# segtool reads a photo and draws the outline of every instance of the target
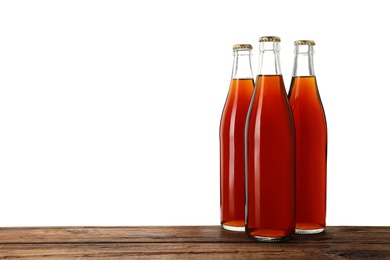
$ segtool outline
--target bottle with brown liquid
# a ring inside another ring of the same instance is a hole
[[[233,46],[233,66],[229,89],[223,110],[220,125],[220,198],[221,224],[224,229],[234,231],[245,231],[244,223],[245,215],[245,188],[244,179],[245,165],[244,138],[245,124],[247,112],[254,86],[253,76],[251,62],[252,46],[249,44],[237,44]]]
[[[295,132],[293,118],[289,104],[281,70],[279,58],[280,44],[280,38],[275,36],[260,37],[259,51],[260,49],[258,74],[247,117],[245,138],[246,142],[246,235],[259,241],[270,242],[277,242],[289,239],[295,234]]]
[[[326,206],[327,155],[327,126],[325,114],[318,89],[316,77],[314,73],[313,58],[315,41],[310,40],[299,40],[295,42],[295,55],[292,78],[288,96],[294,118],[296,131],[296,233],[305,234],[321,233],[325,228]]]

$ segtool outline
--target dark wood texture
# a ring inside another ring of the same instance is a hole
[[[327,227],[324,233],[313,235],[297,235],[291,240],[281,243],[259,243],[249,238],[243,233],[230,232],[223,230],[218,226],[152,226],[148,227],[30,227],[0,228],[0,259],[117,259],[275,259],[390,259],[390,227],[344,226],[335,226]]]

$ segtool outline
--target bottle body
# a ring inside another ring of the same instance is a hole
[[[327,170],[327,128],[326,117],[319,93],[313,66],[312,56],[314,52],[310,46],[297,46],[293,74],[288,95],[295,123],[296,135],[296,233],[304,234],[306,233],[310,234],[322,232],[326,224],[326,192]]]
[[[235,231],[245,231],[245,167],[245,145],[244,138],[245,124],[247,112],[254,87],[252,72],[250,61],[250,51],[237,50],[234,57],[233,70],[227,97],[222,113],[220,125],[220,198],[221,224],[224,229]]]
[[[246,229],[247,235],[260,241],[281,241],[291,238],[295,231],[295,133],[293,120],[282,75],[279,71],[270,71],[264,75],[264,68],[259,68],[257,80],[247,116],[245,141],[246,141]],[[272,57],[279,54],[277,49],[270,54],[263,53],[260,45],[260,67],[264,66],[268,62],[264,59],[271,59],[270,64],[278,64],[278,57]],[[266,55],[272,56],[267,58]]]

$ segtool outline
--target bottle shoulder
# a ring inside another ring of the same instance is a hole
[[[321,102],[321,99],[320,94],[318,88],[317,81],[315,76],[293,76],[291,82],[290,87],[288,95],[290,102],[295,100],[296,101],[309,102],[303,100],[312,100],[312,102]]]

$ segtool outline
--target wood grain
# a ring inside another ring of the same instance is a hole
[[[283,243],[260,243],[249,238],[243,233],[225,231],[218,226],[151,226],[149,227],[17,227],[0,228],[0,259],[75,259],[79,258],[98,259],[254,259],[390,259],[390,227],[377,227],[337,226],[327,227],[324,233],[312,235],[297,235],[292,239]]]

